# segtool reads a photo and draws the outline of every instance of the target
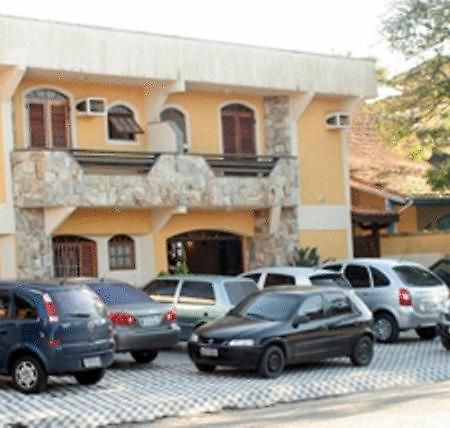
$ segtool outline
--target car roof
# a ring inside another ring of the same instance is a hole
[[[405,265],[421,267],[423,268],[424,266],[418,263],[412,261],[399,259],[379,258],[357,258],[355,259],[344,259],[326,263],[322,266],[325,266],[335,264],[340,264],[344,263],[346,264],[350,263],[361,264],[370,264],[376,266],[393,267],[401,265],[405,266]]]
[[[308,267],[286,266],[278,266],[274,267],[264,267],[244,272],[240,275],[245,275],[257,273],[270,273],[291,275],[298,276],[304,276],[306,277],[313,274],[320,273],[329,273],[329,271],[316,267]]]
[[[269,287],[264,289],[259,292],[264,293],[270,293],[293,294],[301,294],[299,295],[331,292],[335,292],[337,291],[346,293],[348,290],[335,286],[314,287],[308,286],[297,286],[288,285],[284,286],[279,286]]]
[[[181,279],[190,280],[198,280],[219,283],[230,280],[236,281],[250,281],[251,279],[244,278],[228,275],[199,274],[187,274],[183,275],[183,274],[178,275],[174,274],[175,275],[163,275],[153,278],[152,280],[164,279],[168,279],[183,280]]]
[[[44,280],[22,279],[16,279],[14,280],[4,280],[0,281],[0,288],[5,288],[9,289],[19,287],[23,288],[43,291],[60,290],[65,288],[69,289],[71,287],[64,284],[58,280]]]

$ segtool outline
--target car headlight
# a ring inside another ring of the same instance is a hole
[[[449,299],[445,301],[444,301],[442,305],[442,311],[445,313],[450,313],[450,299]]]
[[[196,333],[192,333],[191,338],[190,336],[189,342],[193,342],[194,343],[198,342],[198,335]]]
[[[255,343],[253,339],[233,339],[227,344],[230,346],[238,346],[245,347],[254,346]]]

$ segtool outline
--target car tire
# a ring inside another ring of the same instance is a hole
[[[217,366],[212,364],[196,363],[195,365],[200,372],[207,373],[211,373],[215,371],[216,367]]]
[[[437,332],[435,327],[425,327],[423,328],[418,328],[415,330],[418,336],[423,340],[432,340],[437,336]]]
[[[279,376],[283,372],[285,365],[285,356],[283,350],[279,346],[273,345],[267,348],[264,352],[262,357],[259,363],[258,370],[259,374],[263,377],[270,378],[275,378]]]
[[[373,332],[377,341],[384,343],[391,343],[397,341],[399,334],[399,329],[397,323],[395,319],[391,314],[387,313],[379,313],[374,316]]]
[[[36,358],[30,355],[26,355],[19,358],[13,363],[11,375],[14,388],[23,393],[28,394],[39,393],[46,387],[48,376],[41,362]]]
[[[359,337],[355,344],[354,344],[350,358],[353,365],[362,367],[363,366],[368,366],[373,358],[373,340],[369,336],[366,335]]]
[[[442,337],[441,338],[441,342],[445,349],[449,351],[450,351],[450,339],[449,339]]]
[[[90,370],[74,374],[74,376],[77,381],[80,385],[93,385],[97,383],[104,377],[106,370],[104,369],[92,369],[94,370]]]
[[[153,350],[149,350],[147,351],[135,351],[131,352],[131,354],[133,358],[137,363],[142,364],[147,364],[151,362],[157,357],[158,353],[158,351]]]

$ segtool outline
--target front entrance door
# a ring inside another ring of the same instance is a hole
[[[64,278],[71,277],[93,277],[97,276],[97,251],[95,242],[84,238],[72,236],[53,237],[54,271],[56,277]]]
[[[243,265],[242,254],[242,245],[241,238],[236,235],[228,233],[216,231],[193,231],[185,234],[174,236],[168,240],[168,259],[169,269],[173,271],[181,263],[185,262],[190,273],[209,274],[236,275],[242,272]]]

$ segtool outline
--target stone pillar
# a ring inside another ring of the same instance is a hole
[[[249,269],[254,269],[266,266],[284,266],[289,265],[292,261],[294,249],[297,245],[298,241],[297,211],[295,207],[285,207],[281,209],[280,219],[278,228],[272,233],[270,233],[269,218],[270,218],[269,209],[264,209],[255,211],[255,236],[250,240],[249,251]]]
[[[16,216],[16,231],[17,253],[17,274],[19,278],[47,279],[53,276],[53,266],[52,245],[51,236],[47,235],[45,231],[44,213],[43,209],[24,209],[16,208],[15,212]]]
[[[292,153],[291,148],[291,134],[290,111],[289,96],[271,96],[269,97],[264,97],[264,119],[265,137],[266,151],[267,155],[282,154],[288,155]]]

